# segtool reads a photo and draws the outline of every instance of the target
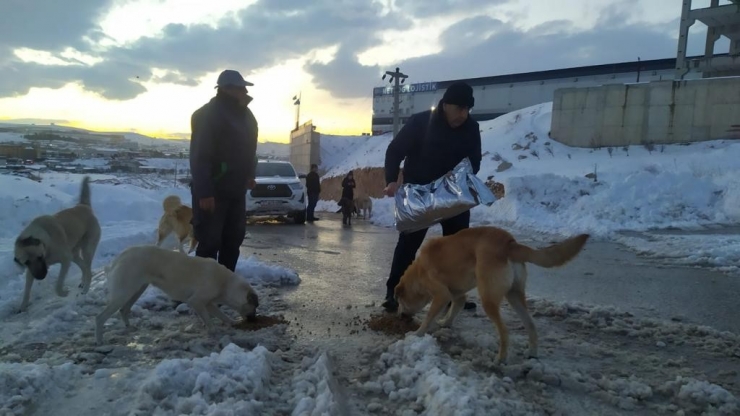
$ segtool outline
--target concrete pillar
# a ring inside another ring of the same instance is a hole
[[[714,53],[715,42],[719,39],[720,35],[719,30],[714,27],[709,27],[707,30],[705,46],[705,58],[712,58]],[[711,0],[710,8],[714,8],[719,6],[719,0]]]
[[[692,0],[682,0],[682,9],[678,42],[676,65],[676,70],[675,79],[682,79],[689,70],[686,60],[688,35],[690,27],[694,24],[695,20],[689,18]]]
[[[740,53],[740,41],[734,40],[732,40],[730,44],[730,49],[729,54],[734,56],[735,55],[739,55]]]

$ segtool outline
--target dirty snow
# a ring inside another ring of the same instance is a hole
[[[504,306],[504,318],[513,334],[509,360],[505,366],[494,363],[498,339],[489,320],[482,313],[459,317],[452,329],[441,329],[421,337],[411,334],[397,341],[363,348],[359,362],[371,364],[358,371],[355,386],[363,397],[366,412],[372,414],[417,414],[427,412],[456,415],[499,414],[526,415],[559,414],[598,414],[602,415],[639,414],[700,414],[733,415],[740,411],[740,399],[717,382],[737,386],[738,367],[731,368],[722,363],[735,363],[740,356],[739,335],[682,323],[638,318],[617,309],[530,299],[530,305],[540,333],[540,359],[527,359],[523,356],[526,346],[526,332],[515,324],[514,313]],[[693,358],[682,356],[688,352],[704,359],[703,365],[719,366],[719,371],[706,369]]]

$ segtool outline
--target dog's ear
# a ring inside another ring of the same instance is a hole
[[[250,291],[247,296],[247,302],[252,305],[256,308],[259,306],[258,297],[256,293]]]
[[[19,240],[19,243],[22,247],[37,246],[41,244],[41,240],[31,236],[27,237]]]

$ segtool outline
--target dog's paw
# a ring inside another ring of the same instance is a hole
[[[437,325],[442,328],[450,328],[452,324],[452,321],[450,320],[443,320],[445,319],[437,321]]]
[[[69,290],[63,287],[57,287],[56,292],[58,296],[63,297],[67,297],[69,293]]]

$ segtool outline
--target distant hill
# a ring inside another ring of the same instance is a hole
[[[0,129],[5,131],[0,133],[0,142],[8,142],[12,141],[23,142],[27,142],[22,136],[24,134],[42,131],[52,131],[60,133],[79,134],[121,135],[127,140],[143,146],[160,147],[176,147],[186,150],[190,147],[190,139],[168,139],[153,137],[138,133],[132,132],[100,131],[95,131],[72,127],[46,123],[31,123],[32,120],[14,120],[0,122]],[[288,143],[266,142],[259,142],[257,151],[258,157],[263,158],[278,159],[285,160],[289,159],[290,150]],[[24,123],[20,121],[30,121]]]

